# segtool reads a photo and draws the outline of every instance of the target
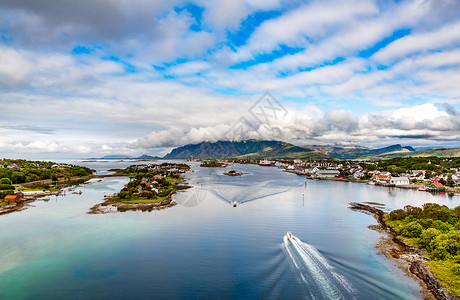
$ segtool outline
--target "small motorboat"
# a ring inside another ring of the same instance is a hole
[[[293,238],[293,236],[291,232],[287,232],[287,236],[289,240],[292,240]]]
[[[79,191],[73,192],[73,194],[82,194],[82,192],[80,189]]]
[[[427,189],[423,187],[421,187],[417,190],[420,191],[427,191]]]
[[[237,207],[237,203],[238,202],[234,201],[231,203],[233,207]]]

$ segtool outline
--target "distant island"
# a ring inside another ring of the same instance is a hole
[[[225,167],[228,165],[224,162],[221,162],[217,160],[204,160],[200,165],[200,167],[206,167],[217,168]]]
[[[156,156],[152,156],[145,154],[138,157],[133,157],[125,155],[107,155],[100,158],[92,158],[95,159],[113,159],[117,160],[122,159],[129,159],[148,160],[152,160],[163,159],[160,157]]]
[[[231,170],[228,172],[224,173],[224,175],[231,176],[241,176],[243,175],[248,173],[244,173],[236,172],[235,170]]]

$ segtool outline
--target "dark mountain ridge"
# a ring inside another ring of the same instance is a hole
[[[297,146],[292,144],[279,141],[246,140],[237,142],[223,141],[213,142],[204,142],[196,144],[191,144],[180,147],[174,149],[163,158],[168,159],[214,158],[227,158],[231,157],[240,158],[277,158],[294,159],[299,158],[303,159],[336,158],[341,158],[346,159],[392,152],[404,152],[414,151],[413,147],[407,146],[403,147],[399,144],[377,149],[372,149],[362,146],[348,146],[344,147],[336,146]]]

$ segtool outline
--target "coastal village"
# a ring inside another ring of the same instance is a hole
[[[36,161],[1,159],[0,162],[0,214],[3,214],[22,209],[25,203],[32,201],[38,198],[49,199],[48,196],[60,194],[62,188],[81,184],[94,177],[93,173],[94,171],[86,167],[79,166],[63,163],[58,163],[42,161]]]
[[[375,185],[416,189],[423,191],[460,193],[460,158],[433,158],[401,158],[377,161],[351,160],[336,161],[334,160],[304,160],[300,159],[290,160],[279,159],[269,160],[237,160],[229,159],[217,161],[206,161],[202,162],[202,166],[227,166],[230,162],[258,164],[261,166],[274,166],[289,172],[304,176],[311,179],[360,182]]]
[[[294,160],[292,164],[284,162],[275,161],[273,165],[284,168],[288,171],[315,179],[330,179],[356,181],[385,186],[407,187],[412,188],[417,187],[421,190],[444,192],[446,188],[452,191],[460,185],[460,166],[456,166],[446,168],[439,164],[433,164],[429,159],[426,165],[432,170],[426,169],[408,169],[387,163],[367,161],[366,162],[358,161],[335,162]],[[451,159],[447,159],[440,162],[446,162],[453,161]]]

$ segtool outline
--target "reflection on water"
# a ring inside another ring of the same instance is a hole
[[[0,299],[130,298],[290,298],[403,299],[420,298],[418,285],[378,253],[374,247],[380,235],[366,227],[376,222],[371,216],[349,210],[348,203],[370,201],[385,204],[386,209],[401,208],[408,204],[419,206],[426,202],[435,202],[452,207],[458,205],[459,197],[436,196],[412,190],[390,189],[360,184],[325,181],[308,181],[306,188],[304,178],[272,167],[261,167],[253,165],[235,165],[224,168],[201,168],[193,162],[193,172],[188,173],[187,177],[199,176],[207,190],[203,199],[194,205],[173,207],[164,211],[134,212],[100,215],[87,215],[88,208],[103,201],[103,194],[119,191],[129,180],[121,177],[109,178],[80,187],[83,193],[79,195],[68,193],[63,197],[52,197],[49,202],[37,201],[26,211],[0,216]],[[134,162],[86,162],[81,163],[102,172],[111,168],[124,168]],[[285,244],[281,240],[288,230],[296,234],[296,239]],[[222,175],[231,169],[249,174],[233,177]],[[233,201],[244,204],[235,208],[228,204]],[[185,197],[194,190],[190,189],[182,192]]]

